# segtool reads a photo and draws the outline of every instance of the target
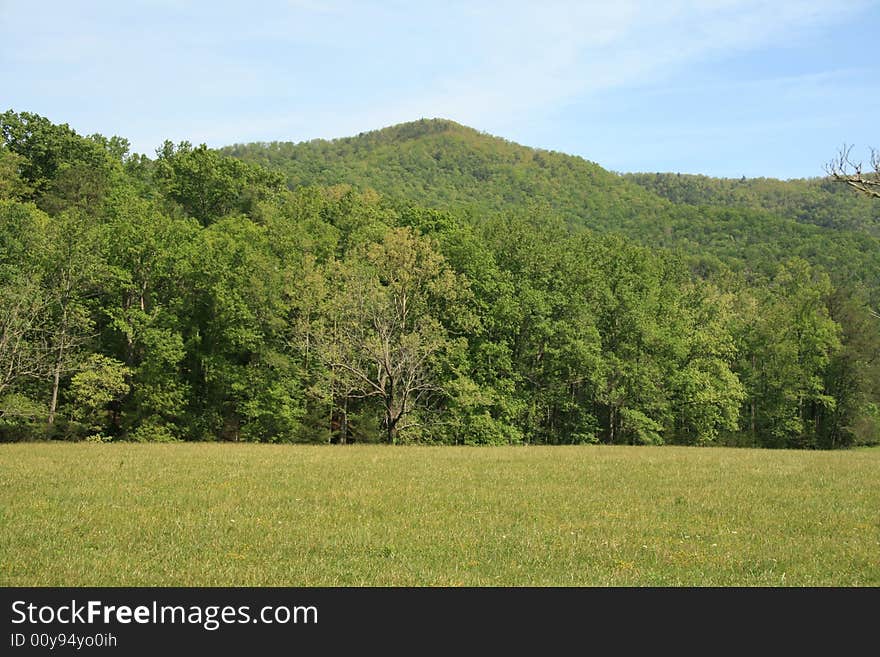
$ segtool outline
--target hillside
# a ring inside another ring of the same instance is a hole
[[[827,178],[800,179],[784,181],[770,178],[739,179],[717,178],[699,175],[660,173],[625,174],[624,178],[677,204],[741,207],[768,211],[778,216],[804,223],[837,229],[863,231],[880,237],[880,205],[867,196],[853,193],[852,189]]]
[[[526,147],[441,119],[424,119],[346,138],[327,140],[238,144],[221,149],[223,153],[282,173],[290,186],[348,184],[360,189],[372,188],[387,197],[438,208],[464,210],[476,216],[534,208],[550,211],[571,226],[620,233],[647,245],[681,249],[703,266],[713,267],[716,257],[737,269],[772,270],[777,261],[796,255],[827,268],[837,280],[857,280],[871,288],[874,300],[880,299],[877,283],[880,278],[880,205],[858,197],[850,190],[825,180],[783,181],[767,179],[736,181],[670,174],[616,174],[580,157]]]
[[[360,188],[372,188],[387,196],[411,200],[437,207],[486,211],[510,210],[534,203],[545,204],[570,223],[587,225],[624,221],[634,216],[654,213],[657,208],[657,196],[584,159],[550,151],[528,148],[443,119],[421,120],[333,141],[317,140],[296,144],[289,142],[239,144],[222,149],[224,153],[283,172],[291,186],[350,184]]]

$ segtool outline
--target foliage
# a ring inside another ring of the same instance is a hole
[[[110,406],[116,406],[128,392],[130,388],[126,380],[131,372],[123,363],[99,354],[92,354],[83,365],[80,371],[71,378],[70,393],[74,410],[72,414],[75,419],[90,429],[97,430],[112,425],[117,412]]]
[[[771,274],[777,262],[796,255],[828,270],[841,285],[857,281],[871,289],[872,304],[880,307],[880,206],[828,178],[790,181],[762,179],[728,180],[673,174],[639,174],[617,175],[579,157],[521,146],[445,120],[420,120],[346,138],[298,143],[283,142],[236,144],[220,151],[284,174],[289,186],[349,184],[361,190],[374,189],[391,199],[455,212],[482,220],[489,215],[514,213],[527,209],[537,215],[558,217],[571,227],[619,233],[641,244],[679,249],[693,259],[695,267],[705,267],[719,261],[736,269],[758,269]]]
[[[774,215],[801,223],[842,230],[862,231],[880,237],[880,207],[869,198],[856,194],[827,178],[804,179],[783,181],[765,178],[745,179],[721,179],[704,176],[682,174],[626,174],[625,178],[675,203],[696,206],[735,207],[758,211],[767,211]]]
[[[234,212],[250,213],[260,201],[276,191],[281,182],[280,177],[265,170],[228,157],[223,157],[203,144],[196,148],[186,141],[176,147],[167,140],[158,153],[154,174],[156,182],[166,197],[180,204],[185,213],[195,218],[205,225]]]
[[[815,182],[742,182],[617,176],[579,158],[529,149],[443,121],[422,121],[335,142],[238,146],[223,151],[165,143],[155,160],[128,156],[125,139],[78,135],[39,116],[9,111],[0,118],[0,436],[4,440],[43,436],[145,441],[360,442],[467,444],[746,444],[773,447],[834,448],[880,441],[877,302],[880,297],[880,246],[870,210]],[[283,171],[292,189],[260,162]]]

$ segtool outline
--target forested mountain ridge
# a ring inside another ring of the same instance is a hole
[[[407,199],[427,206],[448,209],[471,209],[478,212],[512,210],[537,202],[544,204],[569,223],[586,225],[652,212],[657,200],[655,196],[586,160],[556,152],[530,148],[442,119],[423,119],[345,138],[297,143],[279,142],[234,145],[220,149],[224,153],[282,173],[290,186],[350,184],[361,189],[371,188],[390,197]]]
[[[767,211],[775,215],[800,222],[836,229],[863,231],[874,236],[880,236],[880,205],[867,195],[853,194],[851,189],[830,178],[818,178],[783,180],[768,178],[716,178],[700,175],[664,173],[625,173],[624,178],[678,204],[738,207]]]
[[[9,110],[0,121],[0,439],[193,440],[503,444],[530,443],[732,444],[825,449],[880,441],[880,323],[871,303],[877,290],[876,239],[866,233],[805,224],[760,210],[675,204],[578,158],[527,149],[443,122],[419,122],[349,140],[342,148],[363,176],[417,185],[420,158],[442,163],[424,201],[408,199],[403,189],[364,184],[325,151],[337,142],[318,143],[306,160],[330,177],[307,186],[271,169],[199,145],[163,143],[154,159],[130,154],[125,139],[78,133],[34,114]],[[574,197],[591,211],[566,215]],[[455,203],[436,199],[439,180]],[[578,188],[553,188],[568,178],[582,181]]]
[[[673,174],[616,174],[580,157],[523,146],[441,119],[424,119],[341,139],[243,144],[224,147],[221,152],[281,173],[289,186],[349,184],[360,190],[374,189],[386,197],[479,216],[532,209],[559,217],[571,227],[619,233],[644,244],[682,250],[701,267],[714,267],[718,259],[735,268],[770,272],[778,261],[796,255],[827,268],[837,280],[858,280],[870,289],[874,305],[880,304],[880,206],[827,179],[788,181],[761,179],[737,181]]]
[[[569,222],[588,224],[611,219],[592,217],[594,210],[606,210],[617,201],[640,215],[665,212],[660,197],[676,204],[746,208],[801,222],[830,228],[862,230],[877,235],[880,230],[880,211],[870,198],[856,194],[828,178],[781,180],[771,178],[731,179],[676,173],[637,173],[615,174],[581,157],[525,146],[443,119],[423,119],[343,138],[302,142],[265,142],[227,146],[220,151],[283,173],[291,186],[349,184],[394,196],[402,196],[433,206],[506,210],[539,199]]]

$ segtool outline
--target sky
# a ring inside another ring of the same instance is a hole
[[[443,117],[521,144],[579,155],[613,171],[683,172],[728,177],[815,177],[846,142],[857,158],[867,159],[869,146],[880,147],[880,82],[875,57],[880,25],[880,0],[635,0],[506,2],[305,0],[188,2],[184,0],[38,1],[0,0],[0,110],[33,111],[85,134],[123,135],[135,151],[150,155],[166,139],[219,146],[243,142],[343,137],[419,118]]]

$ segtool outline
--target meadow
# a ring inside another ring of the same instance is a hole
[[[880,449],[833,452],[671,447],[505,447],[491,448],[213,444],[69,444],[23,443],[0,445],[0,586],[166,585],[207,586],[521,586],[879,586],[880,579]]]

